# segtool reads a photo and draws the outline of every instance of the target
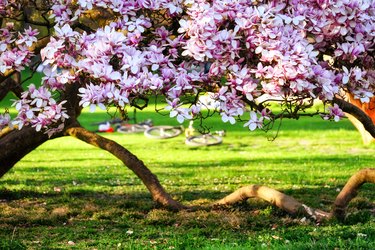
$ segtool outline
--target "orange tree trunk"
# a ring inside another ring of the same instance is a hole
[[[353,95],[351,94],[347,94],[350,103],[361,109],[364,113],[366,113],[375,125],[375,96],[371,98],[369,103],[362,103],[359,99],[355,99]],[[347,116],[352,123],[357,129],[360,133],[362,137],[364,144],[369,144],[374,141],[375,141],[374,137],[370,135],[368,131],[364,128],[363,124],[359,121],[353,116],[349,114],[347,114]]]
[[[351,94],[347,94],[349,98],[349,102],[363,110],[371,119],[375,125],[375,96],[371,98],[369,103],[362,103],[359,99],[355,99],[353,95]]]

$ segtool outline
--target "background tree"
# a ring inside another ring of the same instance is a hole
[[[0,177],[24,156],[49,139],[65,136],[72,136],[108,151],[118,158],[142,180],[156,202],[172,209],[186,208],[169,195],[160,184],[156,176],[135,156],[119,144],[83,128],[77,120],[82,108],[89,107],[92,112],[97,108],[115,107],[123,115],[129,107],[142,108],[151,96],[164,97],[165,104],[163,108],[179,121],[206,118],[205,105],[199,101],[199,96],[207,94],[217,101],[218,107],[213,112],[220,114],[223,122],[233,123],[247,121],[243,124],[250,129],[270,129],[277,119],[318,115],[327,120],[340,120],[345,112],[354,116],[374,138],[375,128],[371,113],[360,105],[367,103],[372,108],[375,84],[374,80],[375,4],[372,0],[341,1],[311,0],[267,1],[141,0],[128,1],[106,0],[42,0],[28,1],[0,0],[1,35],[0,46],[0,98],[11,91],[20,99],[13,104],[19,115],[13,118],[6,112],[0,116]],[[251,186],[242,188],[215,204],[220,205],[231,204],[250,197],[260,197],[292,213],[302,212],[318,219],[335,216],[341,218],[345,217],[345,208],[359,186],[366,182],[374,182],[374,170],[368,169],[354,175],[337,198],[332,213],[316,211],[277,191],[261,186]],[[43,68],[42,84],[24,86],[25,79],[20,79],[19,72],[28,67],[35,71],[40,64]],[[317,101],[323,103],[324,110],[308,111]]]

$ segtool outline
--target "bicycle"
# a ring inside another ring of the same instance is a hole
[[[215,131],[215,134],[210,133],[192,136],[186,138],[185,143],[186,144],[190,146],[209,146],[218,145],[222,143],[223,142],[222,135],[226,132],[222,131]]]
[[[144,121],[139,123],[133,124],[125,123],[127,124],[122,124],[117,127],[116,131],[120,133],[127,133],[125,134],[134,133],[139,133],[143,132],[149,128],[153,126],[152,120],[150,119],[148,119]]]
[[[213,133],[207,133],[198,135],[194,135],[195,131],[195,130],[192,125],[193,125],[193,122],[190,122],[189,126],[185,131],[186,141],[185,139],[185,144],[191,146],[210,146],[217,145],[221,144],[223,140],[222,137],[226,135],[224,130],[216,131]]]
[[[184,130],[182,126],[154,126],[149,128],[148,128],[144,131],[144,135],[149,138],[156,139],[167,139],[171,138],[176,137],[181,134],[183,130]]]

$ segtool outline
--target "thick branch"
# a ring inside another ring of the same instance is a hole
[[[7,172],[20,160],[26,155],[35,149],[49,139],[47,135],[41,132],[36,132],[35,128],[29,127],[25,127],[20,130],[16,129],[9,131],[1,131],[0,144],[0,178]]]
[[[333,98],[333,103],[336,103],[343,111],[352,115],[363,124],[364,128],[370,133],[372,137],[375,137],[375,125],[369,116],[362,110],[356,106],[342,99],[337,98]]]
[[[150,192],[154,201],[164,206],[174,210],[179,210],[185,207],[173,199],[164,189],[157,178],[144,164],[144,163],[129,151],[114,141],[103,137],[95,133],[89,131],[81,127],[73,127],[67,129],[66,133],[71,136],[75,137],[87,143],[105,150],[109,152],[115,156],[119,159],[141,179]]]
[[[42,48],[43,48],[48,44],[50,40],[50,36],[45,36],[47,37],[40,38],[37,42],[33,43],[31,47],[30,46],[29,50],[35,52],[33,53],[38,54]]]
[[[19,97],[23,90],[19,83],[20,81],[20,73],[16,72],[14,75],[14,79],[10,77],[0,83],[0,101],[4,99],[7,94],[11,91],[12,91],[16,94],[15,95]]]
[[[6,95],[10,92],[13,86],[17,84],[16,83],[12,78],[7,78],[7,79],[0,83],[0,101],[4,99]]]
[[[364,145],[368,145],[375,141],[374,137],[365,129],[362,123],[355,118],[355,117],[348,113],[345,113],[346,116],[357,129],[361,135]]]
[[[350,178],[342,190],[337,197],[334,203],[332,211],[333,216],[341,220],[345,219],[346,213],[346,209],[349,203],[357,194],[357,190],[365,183],[375,183],[375,168],[370,168],[368,169],[363,169],[359,171],[354,175]]]

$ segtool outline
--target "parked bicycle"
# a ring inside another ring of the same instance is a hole
[[[156,139],[166,139],[175,137],[179,135],[183,132],[184,129],[183,126],[155,126],[148,128],[144,131],[144,135],[149,138]]]
[[[185,139],[185,144],[191,146],[209,146],[218,145],[222,143],[223,141],[222,137],[226,135],[224,130],[216,131],[212,133],[208,133],[200,134],[196,135],[195,129],[193,127],[193,122],[191,121],[188,128],[185,131],[186,141]]]
[[[215,131],[214,133],[210,133],[192,136],[186,138],[185,143],[186,144],[190,146],[210,146],[222,144],[223,140],[222,138],[225,133],[224,131]]]
[[[91,124],[94,125],[98,125],[98,129],[97,132],[116,132],[116,131],[120,133],[140,133],[153,126],[152,120],[148,119],[142,122],[136,123],[128,123],[128,122],[118,118],[116,118],[111,120],[93,123]]]
[[[129,134],[130,133],[140,133],[145,131],[153,126],[152,120],[151,119],[147,119],[147,120],[135,124],[125,123],[120,124],[120,126],[118,126],[116,130],[117,132]]]

